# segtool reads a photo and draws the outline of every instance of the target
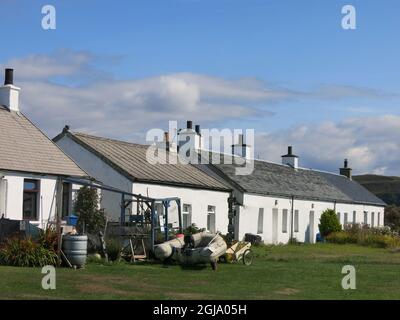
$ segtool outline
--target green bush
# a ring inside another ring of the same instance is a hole
[[[23,267],[41,267],[47,265],[55,265],[57,262],[57,257],[56,253],[52,250],[47,249],[39,244],[34,242],[30,239],[25,239],[11,238],[1,247],[0,252],[0,263],[4,265],[16,266]]]
[[[107,251],[108,259],[111,261],[115,261],[119,258],[121,249],[122,248],[121,241],[117,238],[110,238],[106,240],[106,253]]]
[[[330,209],[326,209],[322,214],[320,220],[319,229],[322,236],[325,237],[334,232],[339,232],[343,229],[342,228],[336,213],[334,210]]]

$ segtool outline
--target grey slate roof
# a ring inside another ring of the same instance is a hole
[[[121,174],[134,181],[197,188],[226,191],[232,190],[227,184],[214,178],[200,170],[193,165],[180,163],[174,164],[152,164],[147,161],[146,157],[146,153],[149,146],[100,137],[86,134],[67,131],[52,139],[56,141],[65,134],[88,150],[95,154]]]
[[[71,159],[27,118],[23,114],[12,111],[0,105],[0,170],[18,171],[34,173],[80,177],[87,177],[88,175]]]
[[[353,203],[372,204],[381,206],[385,206],[385,203],[355,181],[351,180],[346,177],[331,173],[308,169],[300,168],[296,170],[288,166],[259,160],[254,160],[254,171],[249,175],[235,175],[236,164],[224,163],[222,155],[213,153],[211,158],[212,164],[207,165],[207,168],[212,170],[222,178],[230,182],[232,186],[244,192],[263,195],[271,195],[289,197],[293,196],[297,198],[324,201],[333,201],[347,203]],[[220,158],[220,164],[216,164],[215,160]],[[230,163],[235,163],[231,159]]]

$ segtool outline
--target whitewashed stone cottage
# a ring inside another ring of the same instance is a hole
[[[153,198],[180,197],[182,206],[182,220],[184,229],[193,223],[212,232],[219,231],[227,234],[228,220],[228,199],[232,190],[221,179],[217,179],[190,164],[151,164],[147,161],[146,152],[149,146],[137,144],[80,133],[70,131],[67,126],[58,136],[53,139],[76,163],[97,180],[107,185],[129,193],[139,194]],[[119,221],[121,198],[119,194],[103,190],[101,190],[101,207],[105,209],[110,221]],[[170,207],[169,212],[169,220],[176,228],[178,224],[177,207]],[[128,207],[125,216],[129,214],[137,208]]]
[[[25,220],[39,227],[45,227],[49,219],[54,219],[56,207],[56,187],[57,181],[60,177],[87,178],[87,174],[20,111],[19,100],[20,89],[13,84],[13,69],[6,69],[6,73],[4,85],[0,87],[0,218],[5,218],[17,220]],[[71,209],[71,186],[65,183],[63,194],[63,216],[69,215]]]
[[[246,233],[259,234],[265,243],[287,243],[291,237],[299,241],[314,243],[318,232],[318,224],[321,213],[328,208],[335,209],[342,224],[355,222],[368,224],[375,227],[383,226],[385,203],[356,182],[351,179],[351,171],[346,161],[339,174],[318,171],[299,167],[298,157],[292,153],[292,147],[288,148],[288,154],[282,156],[282,165],[254,159],[254,171],[249,175],[235,175],[235,164],[221,162],[222,155],[202,150],[202,140],[199,126],[192,130],[192,122],[188,121],[187,127],[179,131],[184,137],[194,154],[201,154],[201,158],[210,158],[210,164],[164,164],[152,165],[146,159],[146,146],[63,130],[54,140],[76,163],[97,180],[128,192],[138,193],[152,197],[180,197],[182,201],[184,227],[194,223],[211,231],[227,232],[229,223],[233,226],[235,239],[242,239]],[[119,216],[119,200],[111,193],[103,192],[102,205],[116,220]],[[241,144],[232,146],[232,154],[248,159],[250,145],[244,145],[242,136]],[[228,204],[233,198],[234,202],[231,210]],[[220,158],[218,164],[214,158]],[[227,219],[230,214],[232,220]]]

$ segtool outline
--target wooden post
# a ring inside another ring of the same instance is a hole
[[[178,207],[178,211],[179,227],[179,232],[182,233],[183,233],[182,218],[181,205],[181,201],[179,200],[181,199],[177,200],[176,201]]]
[[[125,225],[125,195],[123,192],[121,195],[121,204],[120,221],[120,225],[123,226]]]

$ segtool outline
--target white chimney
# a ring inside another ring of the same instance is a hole
[[[294,155],[292,152],[292,146],[288,146],[288,152],[287,154],[282,156],[282,164],[287,165],[295,169],[299,168],[298,167],[298,156]]]
[[[232,148],[232,154],[238,156],[248,159],[251,159],[252,157],[251,150],[251,146],[247,144],[244,143],[244,139],[243,134],[239,134],[238,137],[238,143],[231,146]]]
[[[193,130],[193,126],[192,121],[187,121],[187,124],[186,129],[183,129],[179,130],[178,135],[178,142],[180,149],[183,145],[188,144],[188,150],[194,150],[197,152],[201,150],[203,148],[201,135],[200,130],[200,126],[196,124],[196,130]]]
[[[5,77],[4,86],[0,86],[0,105],[4,106],[11,110],[11,111],[15,111],[18,112],[19,110],[19,93],[21,89],[13,85],[13,69],[5,69]]]

